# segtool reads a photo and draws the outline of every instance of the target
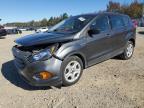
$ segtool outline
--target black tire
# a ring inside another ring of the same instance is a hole
[[[70,86],[74,84],[79,81],[80,78],[83,72],[83,65],[82,61],[79,57],[75,56],[71,56],[67,58],[63,61],[62,66],[62,70],[61,68],[62,74],[62,85],[65,86]],[[66,71],[65,70],[67,65],[73,61],[75,61],[79,63],[79,66],[81,66],[81,68],[79,76],[75,81],[71,82],[67,81],[65,77],[66,76],[65,73]]]
[[[130,59],[133,55],[134,49],[134,43],[132,41],[128,41],[125,48],[123,53],[120,55],[119,56],[122,60],[126,60]],[[129,45],[132,45],[132,53],[129,57],[127,53],[129,51],[127,49]]]

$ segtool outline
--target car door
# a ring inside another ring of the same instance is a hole
[[[125,45],[125,40],[124,42],[127,33],[127,29],[124,23],[123,19],[121,15],[111,15],[109,16],[110,20],[111,28],[112,28],[111,33],[111,45],[113,49],[112,48],[112,52],[119,53]]]
[[[103,56],[110,53],[111,51],[111,47],[110,42],[111,44],[111,39],[108,37],[111,37],[111,32],[110,34],[111,29],[110,28],[108,16],[104,15],[100,16],[97,16],[96,20],[93,22],[92,23],[90,26],[91,29],[91,26],[93,26],[92,28],[98,29],[99,31],[99,33],[97,34],[92,34],[91,37],[88,33],[87,39],[86,52],[87,50],[86,58],[87,56],[88,66],[89,66],[97,63],[104,59],[107,59],[102,57],[105,57]]]

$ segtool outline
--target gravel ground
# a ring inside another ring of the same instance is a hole
[[[41,88],[36,87],[32,87],[27,84],[20,79],[14,66],[13,62],[13,58],[11,53],[11,49],[14,44],[13,41],[17,38],[22,36],[20,35],[14,35],[8,36],[4,39],[0,39],[0,70],[1,68],[0,77],[0,108],[57,108],[144,108],[144,35],[137,34],[137,42],[134,55],[132,59],[125,61],[115,59],[111,59],[102,63],[96,65],[85,70],[79,82],[73,86],[67,87],[62,87],[61,89],[49,87]],[[138,31],[144,31],[144,28],[138,28]],[[22,35],[29,34],[32,32],[27,33],[23,33]]]

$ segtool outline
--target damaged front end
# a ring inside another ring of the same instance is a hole
[[[25,46],[15,45],[12,49],[13,54],[15,59],[15,64],[20,74],[23,78],[24,79],[30,84],[36,86],[49,86],[58,84],[56,82],[60,83],[61,81],[61,77],[60,70],[62,61],[55,57],[54,54],[59,48],[60,46],[60,44],[58,43],[54,44],[49,44],[41,45],[29,46]]]
[[[12,51],[15,59],[14,61],[20,75],[26,81],[30,84],[36,86],[52,86],[61,84],[62,82],[61,72],[62,58],[56,56],[58,55],[57,53],[63,49],[63,45],[74,40],[74,34],[57,33],[53,32],[46,32],[48,33],[35,34],[29,35],[15,40],[16,45],[12,48]]]
[[[57,44],[38,45],[32,46],[20,46],[18,45],[14,46],[14,50],[15,48],[18,52],[22,52],[26,54],[27,54],[27,59],[30,63],[38,61],[42,61],[47,60],[53,56],[56,51],[57,51],[60,46],[61,45],[57,43]]]

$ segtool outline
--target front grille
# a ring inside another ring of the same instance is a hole
[[[13,54],[15,58],[15,63],[18,68],[23,69],[24,69],[27,64],[28,62],[29,64],[28,59],[28,58],[31,54],[27,52],[22,51],[14,47],[13,46],[12,52],[13,50]]]
[[[26,65],[24,61],[25,60],[20,59],[15,57],[15,62],[17,66],[21,69],[24,69]]]

